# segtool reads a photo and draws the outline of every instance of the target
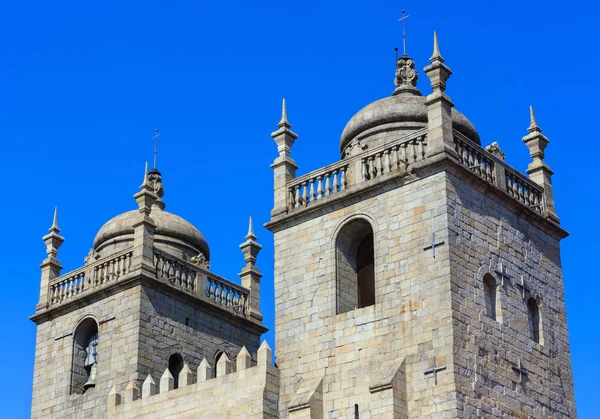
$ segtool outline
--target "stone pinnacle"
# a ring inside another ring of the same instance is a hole
[[[279,123],[278,124],[279,127],[285,127],[290,128],[291,126],[288,121],[287,118],[286,100],[287,99],[283,98],[282,105],[282,117]]]

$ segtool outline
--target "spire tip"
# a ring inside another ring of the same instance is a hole
[[[280,121],[278,124],[279,127],[287,126],[288,128],[292,126],[288,123],[287,114],[286,100],[287,99],[283,98],[282,103],[282,116]]]
[[[430,56],[430,61],[441,61],[443,62],[444,60],[441,55],[439,47],[439,43],[437,33],[437,31],[434,31],[434,42],[433,53],[431,57]]]

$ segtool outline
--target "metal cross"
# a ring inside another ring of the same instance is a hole
[[[435,242],[435,233],[432,233],[431,237],[432,243],[431,241],[431,245],[424,247],[423,250],[427,250],[431,249],[432,251],[432,257],[435,258],[435,252],[436,246],[440,246],[444,244],[445,242],[443,241]]]
[[[405,15],[405,10],[402,10],[402,16],[398,21],[402,22],[403,40],[403,47],[404,55],[406,55],[406,36],[405,23],[405,19],[409,17],[409,15]]]
[[[525,300],[526,296],[526,292],[528,292],[531,290],[525,285],[524,281],[524,277],[525,276],[521,275],[521,283],[517,283],[515,284],[521,288],[521,289],[523,300]]]
[[[433,374],[434,380],[434,385],[437,385],[437,371],[441,371],[446,369],[446,365],[437,366],[436,361],[436,357],[433,357],[433,367],[429,369],[427,369],[424,373],[425,375],[432,374]]]
[[[522,380],[522,376],[524,375],[528,375],[529,372],[524,368],[522,364],[521,359],[519,359],[518,365],[513,365],[511,368],[519,373],[519,382],[523,381]]]
[[[503,262],[499,262],[499,265],[497,270],[495,271],[500,274],[502,287],[503,286],[505,285],[504,282],[505,278],[510,279],[510,277],[507,273],[506,271],[506,267],[501,263]]]
[[[156,169],[157,156],[157,152],[158,140],[160,136],[158,127],[155,131],[156,133],[156,135],[152,138],[155,140],[154,155],[154,169]]]

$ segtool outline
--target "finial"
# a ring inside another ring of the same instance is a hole
[[[143,181],[142,185],[139,187],[141,188],[148,185],[148,162],[146,162],[145,165]]]
[[[405,14],[405,10],[402,10],[402,16],[398,21],[402,22],[403,40],[403,55],[406,55],[406,39],[405,20],[410,16],[406,15]]]
[[[439,61],[443,62],[445,61],[441,55],[440,53],[437,33],[438,32],[434,31],[434,41],[433,54],[430,58],[431,62],[435,61]]]
[[[283,98],[282,103],[282,117],[278,125],[281,129],[281,127],[285,127],[290,128],[291,126],[288,121],[287,118],[286,100],[287,99]]]
[[[530,105],[530,125],[528,129],[529,132],[535,132],[533,131],[541,132],[541,130],[538,126],[536,120],[534,110],[532,105]]]
[[[249,240],[251,239],[255,241],[256,237],[254,234],[253,229],[253,219],[251,215],[249,218],[249,225],[248,232],[245,238]]]
[[[53,219],[53,223],[49,231],[54,231],[59,232],[60,230],[58,226],[58,207],[55,207],[54,215]]]
[[[156,169],[157,157],[157,152],[158,140],[160,136],[158,127],[155,130],[156,135],[152,138],[155,140],[154,155],[154,169]]]

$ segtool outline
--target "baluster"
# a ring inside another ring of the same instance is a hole
[[[311,179],[308,181],[310,186],[309,195],[309,201],[312,202],[316,199],[315,183],[315,179]]]
[[[400,160],[400,152],[399,154],[400,145],[397,145],[392,148],[394,157],[395,163],[394,167],[399,168],[400,166],[401,161]]]
[[[307,206],[306,205],[308,204],[308,186],[306,181],[305,181],[303,182],[302,183],[302,190],[303,188],[302,197],[303,205]]]
[[[361,164],[362,174],[362,181],[365,181],[369,179],[368,170],[368,162],[366,158],[362,158],[364,159],[361,159],[362,165]]]
[[[231,287],[227,286],[226,293],[226,304],[229,308],[230,307],[233,305],[232,302],[232,295],[233,290]]]
[[[421,159],[424,159],[426,154],[426,140],[425,142],[426,137],[425,136],[421,136],[420,138],[419,136],[419,141],[421,152]]]
[[[317,189],[317,198],[315,199],[320,199],[323,197],[323,193],[322,176],[320,175],[316,177]]]
[[[334,193],[338,191],[339,184],[338,181],[338,174],[339,172],[336,168],[333,173],[333,188],[332,193]]]
[[[52,304],[55,302],[56,298],[56,285],[51,285],[50,290],[50,300],[49,298],[50,304]]]
[[[384,162],[384,157],[383,152],[379,152],[378,154],[377,152],[378,169],[379,175],[383,175],[385,173]]]
[[[402,160],[406,167],[407,164],[408,166],[408,154],[407,149],[408,145],[407,143],[403,143],[402,145],[401,143],[402,153]]]
[[[325,176],[325,196],[329,196],[331,193],[331,189],[330,191],[331,185],[331,172],[328,172]]]
[[[390,149],[388,149],[384,151],[384,165],[387,173],[391,172],[392,168],[390,157]]]
[[[226,304],[226,287],[223,285],[225,284],[220,284],[221,289],[220,298],[220,303],[222,304]]]
[[[345,166],[340,169],[341,171],[341,179],[340,190],[345,190],[346,188],[346,174],[347,166]]]
[[[368,159],[368,169],[369,179],[373,179],[376,175],[376,171],[377,172],[374,162],[375,164],[375,157],[373,156],[369,156]]]
[[[301,205],[300,188],[301,187],[300,185],[296,185],[294,188],[295,190],[294,207],[297,208]]]
[[[217,292],[216,286],[216,282],[211,278],[207,278],[210,284],[209,289],[209,298],[213,300],[217,300],[217,296],[216,292]]]

